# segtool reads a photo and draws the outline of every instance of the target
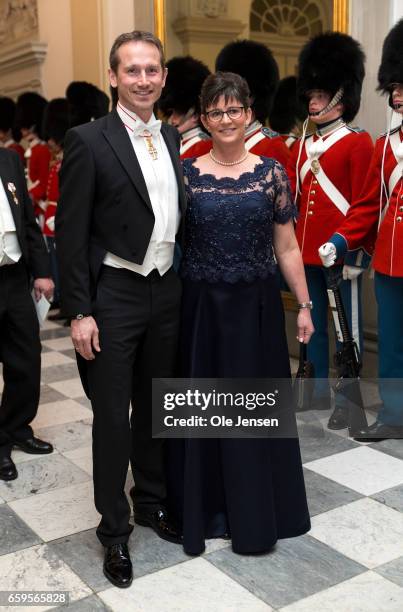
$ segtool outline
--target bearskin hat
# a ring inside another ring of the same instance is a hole
[[[102,91],[92,84],[84,81],[73,81],[68,86],[66,90],[66,97],[70,104],[71,122],[71,126],[77,126],[99,118],[105,115],[109,112],[109,97]]]
[[[297,88],[302,101],[307,108],[307,92],[314,89],[323,89],[332,96],[343,86],[344,92],[341,102],[344,106],[343,119],[349,123],[359,111],[362,85],[365,74],[364,62],[365,56],[360,44],[349,35],[337,32],[326,32],[315,37],[308,41],[301,50],[298,63],[298,77]]]
[[[160,98],[158,102],[158,108],[167,116],[173,111],[185,114],[194,107],[196,113],[200,115],[200,103],[199,99],[201,88],[205,79],[211,72],[204,63],[190,56],[184,56],[182,57],[175,57],[168,61],[166,65],[168,69],[167,79]]]
[[[248,83],[252,99],[251,107],[256,117],[261,123],[265,123],[269,115],[279,79],[279,72],[277,63],[268,47],[264,44],[248,40],[242,40],[229,43],[219,53],[216,60],[216,71],[232,72],[241,75]]]
[[[302,121],[306,118],[306,113],[297,96],[297,80],[295,76],[288,76],[281,80],[277,89],[269,119],[271,128],[276,131],[282,134],[287,134],[293,129],[298,121]]]
[[[59,145],[63,144],[65,135],[70,126],[70,109],[68,100],[65,98],[55,98],[48,103],[44,112],[42,128],[42,135],[45,140],[53,139]]]
[[[381,62],[378,73],[378,90],[386,93],[390,93],[390,83],[403,83],[403,19],[401,19],[390,31],[386,37],[383,45]]]
[[[0,131],[7,132],[14,127],[15,110],[16,108],[15,102],[11,98],[7,97],[0,97]]]
[[[33,92],[27,92],[22,94],[18,97],[16,106],[15,123],[16,129],[21,130],[22,128],[31,129],[41,138],[41,132],[43,113],[47,103],[46,99],[37,93]]]

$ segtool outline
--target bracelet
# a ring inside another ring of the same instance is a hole
[[[298,303],[298,308],[301,309],[308,308],[306,309],[312,310],[313,308],[313,302],[311,301],[306,302]]]

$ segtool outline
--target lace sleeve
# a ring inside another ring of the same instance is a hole
[[[188,159],[183,160],[182,164],[183,168],[183,175],[186,195],[188,204],[190,203],[192,194],[191,189],[189,182],[189,175],[194,158],[191,159],[187,158]]]
[[[287,175],[283,166],[277,162],[276,162],[272,170],[272,179],[274,186],[274,221],[277,223],[284,224],[293,218],[296,219],[298,215],[297,209],[293,201],[291,193],[290,184]]]

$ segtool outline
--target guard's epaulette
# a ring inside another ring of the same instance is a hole
[[[401,125],[399,125],[394,128],[390,130],[389,134],[393,134],[397,132],[401,129]],[[386,137],[388,133],[389,132],[385,132],[381,134],[380,137]]]
[[[267,127],[262,127],[261,130],[264,135],[269,138],[274,138],[279,136],[279,133],[274,131]]]
[[[346,125],[347,129],[348,129],[353,132],[358,133],[362,133],[366,132],[366,130],[357,126]]]

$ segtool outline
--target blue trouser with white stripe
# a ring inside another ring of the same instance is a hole
[[[379,390],[383,405],[376,420],[388,425],[403,426],[403,278],[389,276],[375,272],[375,291],[378,308],[378,360]]]
[[[315,370],[315,397],[320,400],[329,398],[330,391],[328,382],[329,368],[328,303],[329,304],[327,291],[329,270],[321,266],[305,265],[305,272],[310,298],[313,303],[312,318],[315,330],[307,348],[308,359],[313,362]],[[342,280],[339,286],[344,307],[351,331],[358,348],[361,354],[363,345],[362,328],[361,295],[362,274],[354,281]],[[343,405],[343,398],[337,395],[336,400],[336,405]],[[336,338],[337,349],[342,348]],[[336,266],[341,273],[342,266]],[[335,325],[331,322],[333,330]]]

